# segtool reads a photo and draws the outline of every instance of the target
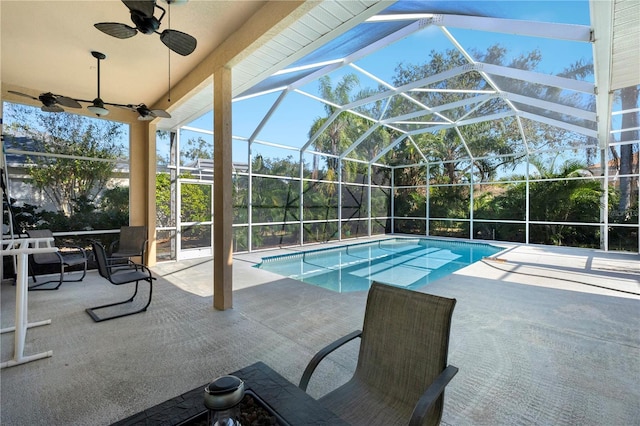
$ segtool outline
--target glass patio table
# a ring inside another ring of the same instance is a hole
[[[261,361],[231,373],[244,381],[247,394],[257,396],[260,402],[276,414],[277,424],[296,426],[327,425],[348,425],[344,421],[325,408],[317,401]],[[207,412],[203,400],[206,383],[194,389],[115,423],[111,426],[150,425],[181,425],[200,424],[195,419],[200,418],[202,414]]]

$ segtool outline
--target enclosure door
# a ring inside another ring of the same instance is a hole
[[[176,259],[179,260],[213,256],[213,201],[212,197],[213,191],[213,182],[192,182],[180,182],[179,191],[180,211],[178,223],[179,237],[177,241],[177,248]]]

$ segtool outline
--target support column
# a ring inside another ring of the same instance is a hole
[[[145,261],[150,266],[154,266],[156,257],[155,240],[155,228],[156,224],[155,207],[155,190],[156,152],[155,138],[156,126],[146,121],[130,122],[130,155],[129,192],[129,225],[135,226],[140,225],[147,226],[149,244]]]
[[[149,122],[147,138],[147,174],[146,189],[147,193],[146,206],[146,218],[145,223],[147,227],[147,237],[148,241],[147,252],[145,259],[148,266],[154,266],[156,263],[156,218],[156,180],[157,166],[156,143],[156,136],[157,126]]]
[[[129,156],[130,160],[129,181],[129,225],[146,225],[148,202],[147,203],[148,192],[147,183],[149,170],[148,165],[149,152],[147,148],[149,129],[148,122],[140,121],[136,123],[130,123],[130,133]]]
[[[224,67],[216,70],[214,74],[214,187],[213,195],[214,207],[213,235],[214,241],[213,271],[213,288],[214,286],[213,308],[220,310],[232,309],[232,288],[233,284],[232,269],[232,251],[233,233],[232,229],[233,217],[232,194],[232,119],[231,72],[229,68]]]

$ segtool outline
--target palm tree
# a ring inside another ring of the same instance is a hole
[[[634,154],[633,144],[629,143],[620,145],[620,152],[619,157],[614,147],[611,147],[611,151],[614,157],[616,166],[621,176],[620,181],[620,198],[618,208],[619,212],[628,215],[633,201],[633,185],[636,178],[627,175],[634,173]],[[638,87],[629,87],[620,90],[620,98],[623,111],[637,109],[639,98],[639,92]],[[623,114],[622,119],[622,129],[637,129],[639,126],[639,113],[636,111]],[[638,130],[621,132],[621,141],[632,141],[640,139]],[[638,173],[638,162],[636,159],[635,164],[636,169],[635,173]]]
[[[329,102],[324,105],[325,110],[327,114],[326,117],[318,117],[313,123],[309,132],[309,137],[315,135],[320,128],[324,126],[329,118],[336,112],[337,107],[333,105],[344,105],[350,103],[350,96],[352,89],[360,82],[355,74],[346,74],[334,89],[330,76],[323,76],[319,81],[319,86],[320,96]],[[347,135],[347,130],[351,124],[352,116],[347,113],[341,113],[338,117],[337,116],[314,142],[315,151],[328,153],[336,156],[340,154],[342,150],[349,146],[349,139]],[[333,157],[327,157],[326,160],[328,169],[337,170],[338,160]],[[319,166],[317,156],[314,159],[313,171],[314,179],[317,175]]]
[[[530,161],[538,171],[542,180],[530,183],[530,198],[536,202],[530,202],[530,221],[560,222],[555,224],[548,224],[531,229],[542,229],[542,235],[536,235],[532,232],[531,239],[535,242],[552,243],[556,245],[563,245],[569,240],[570,245],[591,245],[598,246],[600,242],[594,241],[586,243],[594,238],[581,232],[579,228],[572,225],[566,225],[561,222],[575,222],[598,223],[601,204],[600,198],[603,192],[598,179],[572,179],[576,178],[593,177],[592,173],[585,165],[578,161],[566,161],[556,170],[554,161],[547,163],[534,159]]]

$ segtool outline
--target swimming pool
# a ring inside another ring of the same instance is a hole
[[[496,254],[504,249],[489,244],[440,240],[428,238],[394,238],[330,248],[266,257],[256,267],[338,292],[346,292],[368,290],[372,281],[376,281],[402,287],[413,288],[420,287],[484,258]]]

